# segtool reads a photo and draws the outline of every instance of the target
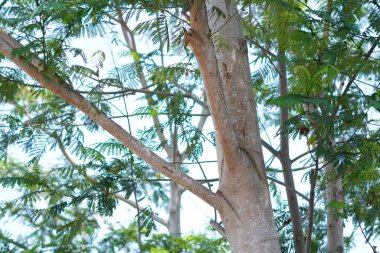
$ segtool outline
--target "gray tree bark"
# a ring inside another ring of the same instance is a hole
[[[184,40],[192,49],[197,58],[205,86],[211,113],[216,132],[218,161],[221,181],[218,192],[227,201],[228,207],[219,210],[226,232],[227,238],[233,252],[247,252],[251,253],[260,252],[281,252],[276,231],[264,165],[255,101],[252,89],[246,44],[242,31],[239,14],[233,1],[207,1],[207,10],[204,1],[194,1],[190,11],[191,29]],[[223,12],[226,17],[218,16],[215,7]]]

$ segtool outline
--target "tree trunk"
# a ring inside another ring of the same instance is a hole
[[[169,211],[168,226],[169,234],[174,237],[180,237],[181,235],[181,222],[180,218],[181,210],[180,211],[181,205],[181,200],[182,190],[180,186],[174,182],[171,182],[170,187],[170,196]]]
[[[343,221],[342,217],[338,215],[343,213],[343,209],[334,209],[328,208],[327,213],[327,253],[344,253]],[[327,180],[326,187],[326,205],[334,201],[343,201],[343,190],[341,180],[337,175],[334,167],[332,163],[328,163],[325,167],[325,172]]]
[[[339,209],[339,210],[328,208],[327,217],[327,253],[344,253],[343,221],[342,217],[335,214],[339,213],[343,213],[343,209]],[[326,203],[327,205],[333,201],[343,201],[343,190],[341,180],[338,176],[335,169],[332,161],[327,161],[326,158],[324,162],[328,164],[325,166],[326,182]],[[330,22],[325,19],[323,30],[323,43],[321,44],[320,55],[320,59],[323,63],[324,52],[328,45],[330,36]],[[331,15],[333,4],[333,0],[328,0],[326,3],[326,7],[327,15],[331,17]],[[331,130],[331,134],[326,138],[330,138],[332,147],[336,146],[335,145],[334,132],[334,128],[332,125]]]
[[[242,253],[266,252],[271,253],[280,252],[279,244],[276,230],[265,171],[256,110],[256,105],[253,92],[246,46],[237,9],[232,1],[208,1],[208,12],[203,1],[194,1],[191,10],[191,29],[185,39],[197,58],[205,86],[210,109],[216,132],[218,161],[221,181],[218,192],[227,202],[227,206],[219,210],[232,251]],[[218,16],[214,6],[223,12],[225,16]]]
[[[285,184],[289,186],[286,190],[287,197],[292,225],[294,246],[296,253],[305,253],[305,247],[301,216],[299,211],[299,207],[296,192],[291,189],[296,187],[294,187],[294,181],[292,172],[291,167],[291,162],[289,154],[289,137],[286,131],[281,131],[280,142],[280,160],[282,167],[284,179]],[[279,78],[279,86],[280,96],[283,96],[287,94],[287,74],[285,62],[285,53],[283,49],[279,48],[278,52],[279,64],[278,62]],[[280,110],[280,114],[281,126],[288,120],[288,108],[282,107]]]
[[[218,192],[214,193],[195,180],[160,157],[145,146],[93,104],[83,97],[61,78],[44,65],[38,57],[32,56],[30,62],[19,56],[11,54],[15,48],[22,48],[21,44],[8,34],[0,29],[0,52],[10,59],[19,67],[43,86],[62,99],[76,107],[147,163],[158,171],[197,196],[218,210],[221,216],[226,230],[227,238],[233,252],[246,253],[275,253],[280,252],[280,248],[277,235],[266,177],[254,97],[252,91],[252,86],[246,46],[240,24],[240,19],[233,1],[217,1],[211,2],[210,7],[215,5],[225,13],[226,17],[217,18],[215,10],[209,28],[206,7],[204,0],[194,0],[191,7],[191,23],[192,29],[185,35],[185,42],[192,48],[197,59],[204,83],[217,138],[218,145],[217,150],[221,180]],[[220,46],[220,39],[224,40],[226,46]],[[214,43],[219,50],[215,50]]]

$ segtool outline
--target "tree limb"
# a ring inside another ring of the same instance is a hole
[[[71,89],[69,84],[57,75],[46,69],[47,66],[43,66],[40,59],[34,56],[30,62],[27,62],[25,58],[11,54],[14,49],[23,47],[23,45],[0,28],[0,52],[9,59],[27,74],[53,93],[65,101],[76,107],[98,124],[127,147],[134,153],[141,158],[147,163],[164,175],[185,188],[212,206],[218,209],[222,207],[225,201],[222,196],[211,191],[198,182],[181,171],[177,170],[170,164],[149,149],[118,124],[112,120],[103,112],[81,95]]]
[[[369,50],[364,56],[364,60],[368,60],[371,55],[377,46],[380,40],[380,36],[379,35]],[[357,73],[352,76],[346,86],[342,94],[342,96],[346,94],[349,90],[351,86],[359,74],[359,70],[361,69],[360,67],[358,71],[357,69]]]
[[[193,51],[198,61],[201,74],[203,78],[211,114],[214,124],[215,129],[220,146],[223,151],[226,163],[230,169],[236,168],[235,163],[241,159],[237,137],[229,120],[226,101],[222,85],[222,78],[221,78],[213,43],[209,35],[210,29],[208,25],[207,12],[206,6],[204,1],[199,0],[192,2],[190,10],[190,21],[192,28],[185,35],[185,42]]]

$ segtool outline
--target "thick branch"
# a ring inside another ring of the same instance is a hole
[[[170,164],[149,149],[134,137],[95,106],[78,93],[72,90],[70,86],[65,82],[59,76],[44,69],[39,58],[33,57],[33,61],[27,62],[23,57],[12,55],[13,49],[23,47],[19,42],[0,28],[0,52],[3,54],[21,69],[43,86],[65,101],[76,107],[88,116],[95,122],[117,139],[143,160],[161,173],[182,186],[212,206],[218,209],[222,207],[224,200],[221,196],[212,192],[201,184],[181,171],[177,170]]]
[[[230,121],[229,122],[227,107],[222,85],[222,81],[214,48],[211,38],[207,17],[207,11],[205,2],[201,0],[198,0],[193,2],[190,9],[191,17],[190,21],[192,28],[185,36],[185,42],[193,51],[198,61],[200,70],[204,81],[209,106],[215,129],[219,142],[220,146],[223,151],[225,160],[229,168],[235,168],[234,164],[241,159],[239,152],[237,139]]]

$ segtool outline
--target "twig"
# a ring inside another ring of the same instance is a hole
[[[114,194],[114,196],[119,200],[137,209],[138,207],[141,210],[146,208],[142,207],[134,201],[127,199],[121,194],[119,193]],[[151,217],[153,220],[161,224],[166,227],[168,226],[168,224],[166,220],[156,215],[152,214]]]
[[[367,54],[364,55],[364,60],[368,60],[371,55],[379,42],[380,38],[380,35],[375,41],[367,53]],[[348,91],[358,75],[359,75],[359,69],[356,74],[353,75],[347,84],[346,88],[345,89],[342,94],[343,97]]]
[[[363,235],[366,241],[373,251],[373,253],[378,253],[377,249],[376,251],[377,246],[373,246],[370,242],[368,237],[366,235],[359,221],[358,225],[359,223],[359,227],[361,231],[361,232]]]
[[[308,198],[303,194],[299,192],[294,188],[274,178],[269,176],[267,176],[268,179],[285,187],[288,189],[292,190],[293,191],[298,195],[308,202],[310,202],[310,199]]]

